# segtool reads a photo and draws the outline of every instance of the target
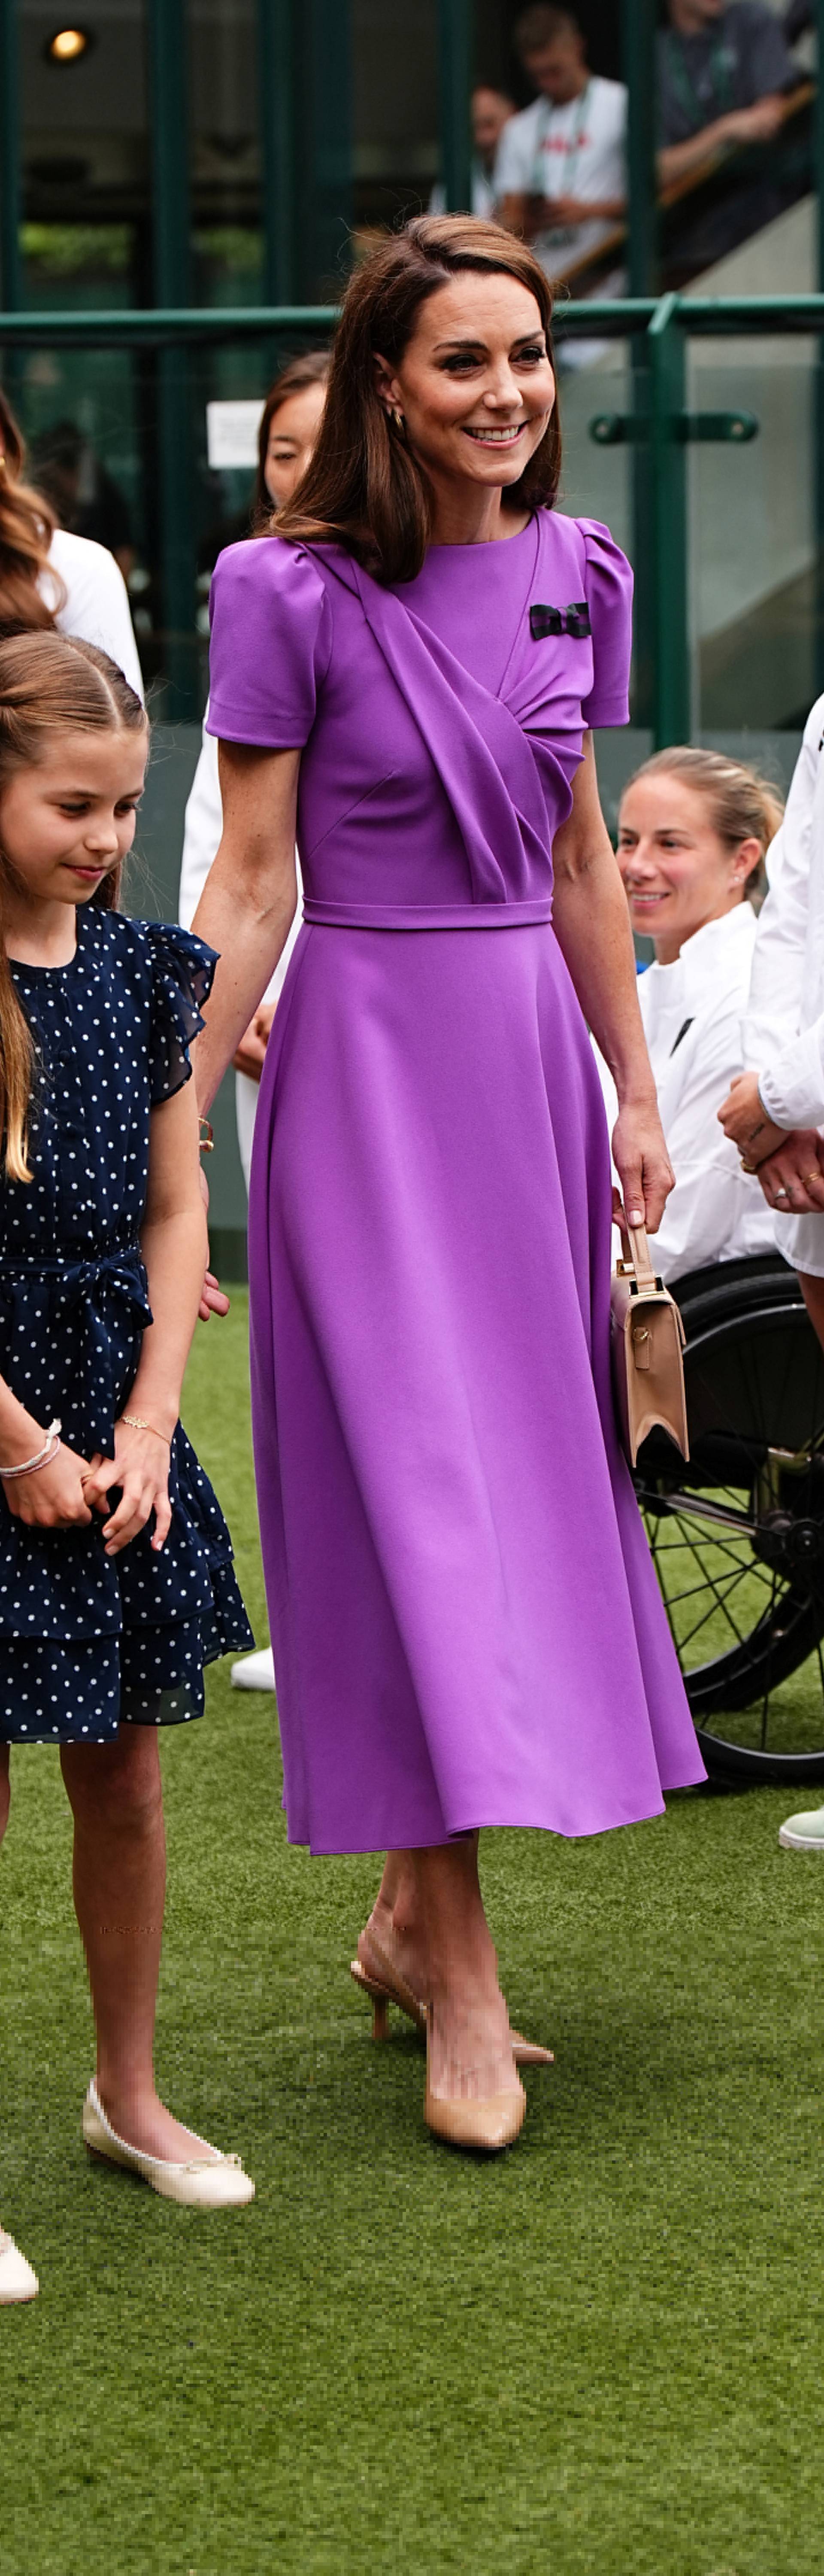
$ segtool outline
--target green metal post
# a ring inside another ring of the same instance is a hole
[[[622,0],[622,69],[628,94],[627,159],[628,224],[627,252],[628,292],[632,296],[654,294],[657,284],[657,195],[655,165],[656,131],[656,0]]]
[[[689,738],[691,720],[688,615],[688,585],[685,414],[685,338],[678,320],[680,298],[672,293],[661,300],[648,330],[649,433],[650,521],[652,540],[652,672],[651,709],[656,749]]]
[[[466,212],[471,209],[471,163],[470,102],[472,82],[471,0],[439,0],[441,162],[447,209]]]
[[[297,294],[297,210],[295,200],[295,151],[297,120],[296,77],[296,37],[294,0],[258,0],[258,40],[264,270],[264,293],[268,303],[289,303]]]
[[[656,0],[622,0],[622,69],[628,96],[627,156],[627,252],[628,292],[636,297],[654,294],[657,286],[657,199],[655,164],[656,120],[655,74]],[[655,541],[652,520],[652,468],[644,431],[633,443],[630,466],[635,584],[635,641],[633,711],[638,724],[651,726],[654,716],[655,631],[654,570]],[[628,354],[632,385],[628,393],[635,420],[646,423],[649,405],[647,334],[639,333],[631,338]]]
[[[22,116],[19,70],[18,0],[0,0],[0,276],[2,280],[2,297],[6,310],[18,310],[22,300],[20,245],[21,198],[20,139]]]
[[[306,0],[296,23],[296,72],[293,96],[299,115],[295,133],[298,291],[307,302],[342,287],[349,265],[349,237],[352,225],[352,75],[351,0]]]
[[[181,348],[162,348],[157,358],[157,474],[160,515],[163,622],[167,637],[166,665],[169,687],[169,714],[172,721],[192,720],[198,712],[195,612],[196,546],[193,505],[192,460],[193,443],[188,362]],[[153,275],[157,305],[187,305],[190,295],[190,207],[186,60],[187,32],[185,0],[147,0],[150,120],[153,170]]]

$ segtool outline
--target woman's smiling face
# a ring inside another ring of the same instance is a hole
[[[547,430],[555,400],[555,382],[538,305],[530,290],[505,273],[465,270],[435,291],[420,306],[415,330],[401,358],[393,367],[378,359],[378,382],[384,402],[402,411],[409,446],[434,483],[470,482],[493,491],[516,483]]]
[[[631,782],[622,799],[619,818],[618,861],[628,899],[633,930],[654,940],[657,962],[674,963],[685,941],[709,921],[723,916],[742,901],[748,877],[757,866],[762,853],[758,841],[749,838],[730,848],[715,830],[709,798],[672,773],[659,771]]]

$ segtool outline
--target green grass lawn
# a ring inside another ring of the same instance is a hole
[[[15,1758],[13,1816],[3,1857],[0,2208],[42,2276],[39,2302],[0,2314],[1,2566],[7,2576],[442,2576],[819,2576],[822,2554],[818,2447],[822,2380],[822,1865],[777,1850],[781,1793],[674,1799],[667,1820],[574,1847],[505,1833],[487,1838],[486,1885],[513,2014],[557,2049],[556,2069],[528,2076],[529,2118],[518,2150],[488,2167],[439,2150],[423,2128],[423,2056],[411,2030],[377,2050],[346,1967],[376,1876],[372,1861],[315,1862],[286,1849],[272,1703],[232,1693],[222,1669],[212,1676],[206,1720],[164,1740],[171,1884],[160,2022],[160,2077],[178,2113],[246,2157],[259,2193],[248,2213],[201,2219],[86,2161],[78,2132],[92,2038],[70,1902],[68,1815],[50,1750]],[[264,1636],[251,1481],[242,1298],[227,1325],[201,1331],[188,1383],[187,1420],[229,1512],[252,1621]]]

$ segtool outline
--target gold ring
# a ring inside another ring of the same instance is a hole
[[[749,1175],[753,1175],[757,1170],[758,1167],[741,1155],[739,1156],[740,1166],[743,1172]]]
[[[804,1177],[804,1185],[809,1188],[812,1182],[817,1181],[822,1177],[818,1165],[813,1172]]]

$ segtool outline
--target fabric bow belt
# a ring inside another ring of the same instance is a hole
[[[145,1269],[138,1245],[122,1247],[91,1259],[12,1259],[0,1254],[0,1302],[7,1320],[13,1381],[21,1334],[49,1382],[37,1393],[27,1392],[27,1402],[50,1402],[52,1409],[78,1420],[76,1436],[88,1446],[109,1447],[116,1410],[125,1351],[152,1320]],[[113,1352],[110,1319],[112,1297],[121,1308],[122,1322]],[[60,1344],[60,1327],[73,1318],[64,1359]],[[136,1349],[129,1374],[133,1377],[137,1354]]]

